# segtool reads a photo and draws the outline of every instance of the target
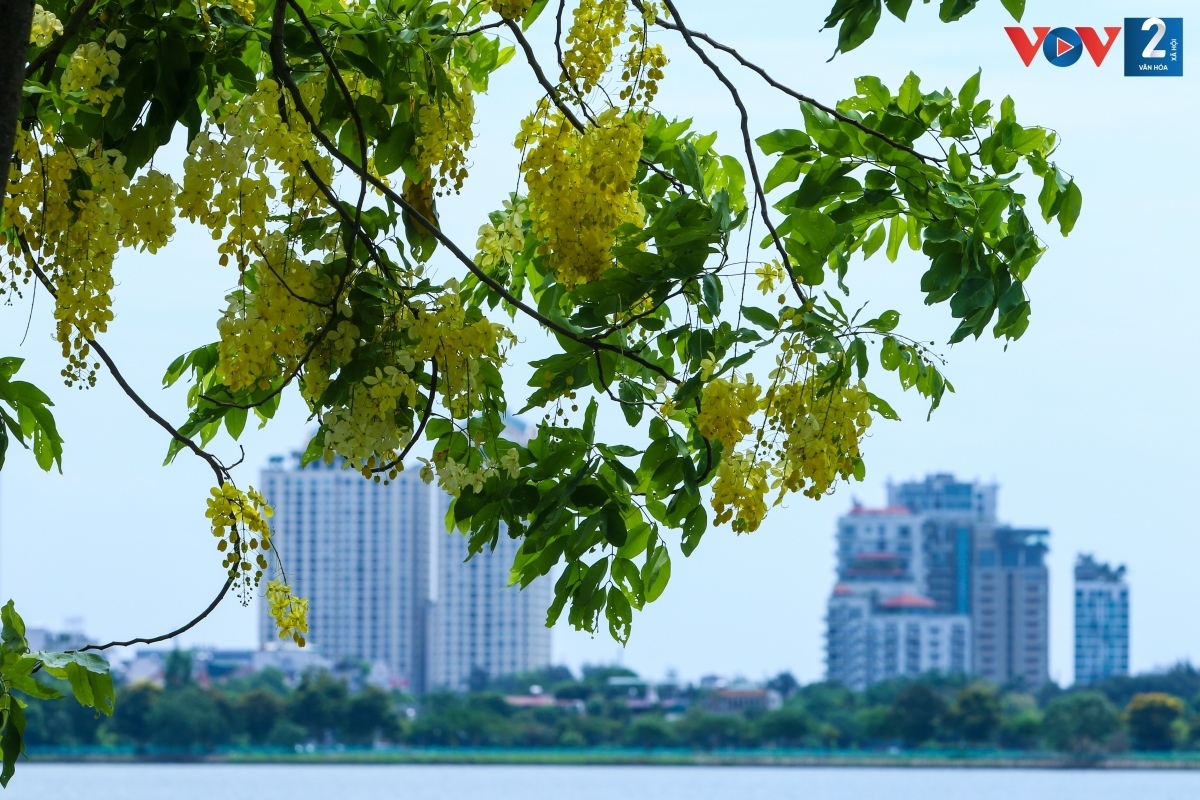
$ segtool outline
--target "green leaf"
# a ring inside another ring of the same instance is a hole
[[[867,393],[870,409],[886,419],[897,421],[900,419],[898,415],[890,405],[886,401],[872,393]]]
[[[743,305],[741,309],[742,314],[747,320],[756,325],[769,331],[774,331],[778,329],[779,325],[777,318],[769,312],[753,306],[747,306]]]
[[[881,223],[875,226],[866,238],[863,250],[864,260],[870,258],[884,244],[886,236],[885,231],[885,226]]]
[[[894,310],[888,310],[876,318],[864,324],[865,327],[870,327],[881,333],[888,333],[896,328],[900,319],[900,313]]]
[[[757,137],[756,142],[764,153],[768,155],[780,152],[812,148],[813,144],[810,136],[803,131],[794,129],[780,129]]]
[[[0,747],[3,751],[3,766],[0,770],[0,786],[6,787],[14,774],[16,761],[24,752],[24,734],[26,723],[24,712],[20,705],[11,699],[11,695],[5,695],[9,702],[5,714],[6,719],[3,733],[0,737]]]
[[[904,240],[906,233],[906,225],[903,218],[899,214],[895,214],[889,221],[888,237],[886,255],[889,261],[893,263],[897,260],[900,248]]]
[[[235,440],[239,438],[244,428],[247,416],[247,409],[243,408],[231,408],[225,413],[224,420],[227,431],[231,437]]]
[[[795,159],[784,157],[775,163],[769,171],[763,186],[764,192],[769,192],[781,185],[796,181],[803,172],[804,163]]]
[[[979,0],[943,0],[939,10],[939,17],[944,22],[951,22],[956,21],[961,18],[974,9]]]
[[[671,563],[668,549],[660,545],[648,555],[642,571],[642,576],[646,602],[654,602],[662,595],[669,581],[671,574]]]
[[[907,14],[912,4],[912,0],[885,0],[886,6],[893,15],[903,21],[906,21]]]
[[[880,354],[880,362],[882,367],[888,371],[894,371],[900,366],[902,359],[897,341],[894,337],[888,336],[884,338]]]
[[[629,602],[624,593],[614,584],[609,588],[605,612],[609,625],[610,635],[623,645],[628,641],[631,632],[632,616],[632,610]]]
[[[911,70],[902,83],[897,98],[897,106],[906,114],[911,114],[921,105],[922,97],[920,90],[920,78]]]
[[[834,27],[840,21],[837,50],[846,53],[858,47],[872,35],[881,15],[881,0],[839,0],[824,23],[826,28]]]
[[[1015,21],[1020,22],[1024,13],[1026,0],[1001,0],[1002,6],[1008,11]]]
[[[1082,208],[1082,193],[1072,178],[1064,191],[1058,213],[1059,224],[1062,235],[1066,236],[1073,230]]]
[[[981,68],[965,82],[958,95],[959,103],[961,107],[969,109],[974,105],[979,92],[981,76]],[[963,0],[958,0],[958,2],[963,2]],[[972,7],[975,2],[971,2]],[[943,8],[947,5],[944,3]]]

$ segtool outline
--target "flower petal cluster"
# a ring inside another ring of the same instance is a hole
[[[210,490],[205,516],[211,521],[212,533],[218,540],[217,549],[225,555],[223,564],[233,582],[233,587],[240,595],[243,605],[248,603],[252,590],[258,586],[267,564],[265,553],[271,548],[271,532],[267,521],[274,513],[260,493],[250,487],[244,492],[229,482]]]
[[[646,214],[633,185],[642,146],[643,130],[636,114],[610,108],[601,114],[580,133],[556,111],[543,107],[523,121],[516,145],[527,152],[522,167],[525,179],[534,234],[542,241],[540,252],[560,283],[569,288],[598,279],[612,263],[611,251],[618,227],[627,223],[641,225]]]
[[[56,15],[46,10],[39,4],[35,4],[29,43],[42,47],[47,46],[55,36],[63,33],[63,25]]]
[[[290,586],[277,579],[268,582],[267,591],[268,611],[277,629],[279,638],[284,639],[292,638],[298,646],[304,647],[306,643],[305,635],[308,631],[307,615],[308,607],[308,600],[294,595]]]

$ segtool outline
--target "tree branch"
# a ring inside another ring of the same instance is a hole
[[[104,347],[92,338],[84,339],[101,359],[126,395],[152,420],[165,430],[175,440],[179,442],[208,464],[215,474],[219,485],[223,485],[229,477],[228,470],[217,457],[203,449],[190,438],[184,435],[151,407],[130,385]],[[56,298],[57,292],[53,284],[37,262],[27,241],[23,234],[18,234],[18,240],[25,255],[27,264],[50,295]]]
[[[705,42],[710,46],[731,56],[742,66],[756,73],[769,85],[803,103],[810,105],[823,111],[841,122],[852,126],[874,137],[897,149],[908,153],[922,161],[945,162],[946,159],[920,153],[912,147],[901,143],[826,104],[793,89],[775,79],[761,67],[745,58],[735,49],[718,41],[705,33],[686,28],[682,24],[656,18],[655,24]],[[633,0],[634,5],[641,10],[642,6],[641,0]]]
[[[7,192],[9,168],[13,157],[20,110],[23,100],[24,72],[32,26],[34,0],[0,0],[0,212],[2,212]]]
[[[787,271],[794,290],[802,302],[809,299],[795,276],[791,261],[774,225],[770,218],[769,209],[753,150],[753,145],[749,130],[749,115],[736,87],[695,41],[683,22],[672,0],[664,0],[665,5],[677,23],[680,32],[688,45],[726,88],[734,101],[740,115],[740,125],[744,148],[748,162],[755,191],[759,201],[761,217],[771,236],[781,260]]]
[[[82,0],[64,25],[63,30],[51,43],[29,62],[25,72],[26,79],[30,78],[44,65],[53,65],[65,46],[78,32],[95,4],[96,0]],[[43,82],[49,79],[44,74]]]
[[[100,645],[90,644],[71,652],[101,651],[115,647],[127,647],[136,644],[153,644],[174,638],[188,631],[211,614],[224,598],[234,581],[234,577],[230,576],[211,603],[198,615],[182,626],[168,633],[159,636],[147,638],[136,638],[125,641],[113,641]]]

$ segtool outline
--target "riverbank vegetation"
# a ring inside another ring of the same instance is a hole
[[[219,748],[398,745],[429,748],[579,749],[588,748],[678,749],[700,751],[770,749],[913,751],[961,750],[1052,751],[1086,757],[1128,751],[1158,752],[1200,749],[1200,672],[1186,663],[1162,673],[1116,678],[1085,689],[1063,689],[1051,684],[1035,692],[939,675],[879,684],[861,693],[828,682],[800,685],[786,672],[755,689],[709,682],[702,686],[642,681],[631,670],[587,667],[579,676],[562,667],[499,680],[477,679],[467,693],[438,692],[418,697],[369,685],[362,671],[310,672],[290,685],[282,673],[270,670],[206,686],[193,679],[186,652],[170,656],[163,686],[147,683],[118,687],[116,713],[109,719],[68,704],[29,707],[28,743],[35,748],[112,747],[135,752],[207,752]]]

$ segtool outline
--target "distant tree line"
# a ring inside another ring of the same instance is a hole
[[[587,667],[578,678],[563,666],[493,681],[476,674],[469,693],[435,693],[417,698],[316,671],[289,687],[281,673],[270,670],[205,688],[192,681],[189,655],[177,651],[169,657],[164,687],[144,683],[120,687],[114,717],[105,720],[72,703],[31,705],[27,735],[30,746],[126,745],[145,749],[199,751],[225,746],[368,745],[455,746],[516,748],[595,747],[722,749],[741,748],[804,748],[811,749],[952,748],[1060,751],[1084,756],[1125,750],[1158,751],[1200,748],[1200,672],[1185,663],[1163,673],[1113,679],[1085,689],[1064,690],[1052,684],[1032,693],[1017,686],[998,687],[960,677],[933,675],[878,684],[861,693],[830,682],[802,686],[787,672],[767,683],[784,700],[780,708],[751,707],[739,713],[715,713],[708,691],[697,687],[659,687],[660,703],[647,703],[630,670]],[[529,693],[534,686],[546,704],[528,708],[505,698]]]

